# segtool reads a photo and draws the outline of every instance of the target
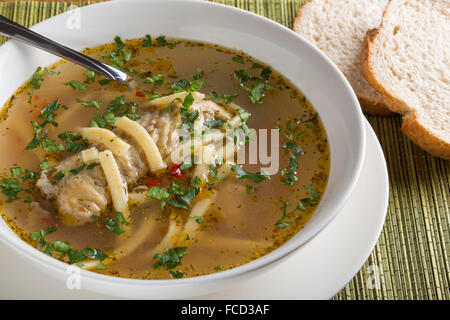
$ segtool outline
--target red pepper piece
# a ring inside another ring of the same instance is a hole
[[[149,186],[161,186],[161,180],[157,178],[151,178],[149,177],[144,179],[144,183]]]

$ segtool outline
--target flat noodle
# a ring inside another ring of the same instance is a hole
[[[227,143],[222,147],[217,150],[217,158],[221,158],[226,162],[234,162],[234,157],[235,153],[238,149],[238,148],[234,143],[227,141]]]
[[[182,102],[189,93],[190,92],[183,91],[182,92],[176,93],[170,95],[157,98],[150,101],[149,104],[156,107],[161,109],[166,107],[171,103],[179,99]],[[197,92],[193,92],[191,93],[194,99],[194,101],[199,101],[204,99],[205,95],[201,93]]]
[[[118,237],[120,242],[118,246],[120,246],[120,250],[115,250],[117,251],[114,255],[117,260],[125,257],[133,253],[148,237],[150,235],[154,232],[156,227],[156,223],[154,219],[150,218],[144,220],[144,222],[141,222],[138,228],[132,233],[130,237],[126,238],[122,237]]]
[[[224,139],[226,133],[214,131],[203,136],[202,140],[197,138],[188,141],[182,144],[177,147],[166,157],[165,161],[173,163],[179,163],[183,162],[185,158],[191,155],[192,151],[192,147],[193,145],[195,150],[198,147],[210,144],[214,144],[219,142]]]
[[[201,158],[201,163],[197,164],[195,168],[193,173],[193,177],[198,177],[204,181],[206,181],[208,177],[210,170],[210,169],[209,165],[214,162],[215,156],[215,150],[212,146],[208,145],[207,146],[203,146],[199,148],[198,153],[200,154]]]
[[[145,155],[151,172],[157,171],[166,167],[165,163],[163,162],[162,157],[154,141],[146,129],[138,123],[126,117],[122,117],[116,121],[115,126],[129,135],[134,138],[134,139],[141,149]]]
[[[212,197],[200,200],[194,206],[191,211],[190,216],[183,229],[182,235],[188,235],[190,239],[196,238],[196,234],[198,233],[200,224],[195,220],[199,218],[203,218],[208,209],[211,205],[215,197],[216,196],[212,196]]]
[[[232,128],[236,128],[240,127],[242,121],[241,120],[240,116],[237,116],[233,117],[230,121],[229,119],[228,123],[231,127]]]
[[[80,112],[83,112],[84,107],[76,105],[69,105],[69,108],[57,114],[56,122],[61,123],[69,123],[72,121],[69,119],[73,119],[78,117]],[[87,100],[93,100],[96,98],[92,97],[91,99],[88,98]]]
[[[128,205],[127,207],[128,200],[127,185],[122,179],[119,169],[112,152],[109,150],[107,150],[99,153],[99,159],[107,181],[113,204],[115,210],[121,212],[125,215],[129,214],[128,213]]]
[[[97,148],[93,147],[92,148],[83,150],[81,151],[81,155],[84,163],[87,164],[98,161],[99,159],[98,155],[99,155]]]
[[[170,220],[169,225],[168,231],[164,237],[158,245],[152,249],[150,253],[152,258],[155,253],[162,253],[169,248],[173,247],[177,241],[177,240],[179,233],[180,227],[175,220]]]
[[[152,200],[147,196],[147,192],[133,192],[128,194],[129,200],[129,204],[132,205],[138,205]]]
[[[87,270],[91,269],[95,267],[101,263],[101,261],[97,260],[86,260],[88,261],[83,261],[81,268]]]
[[[126,156],[130,148],[130,145],[124,141],[110,130],[102,128],[97,128],[94,127],[90,128],[80,128],[80,134],[85,138],[92,142],[98,143],[103,145],[107,149],[111,150],[115,155],[122,156]]]
[[[235,164],[235,163],[231,161],[227,161],[227,162],[218,168],[217,173],[218,177],[226,177],[230,176],[233,172],[231,169]]]
[[[207,233],[203,233],[200,240],[196,242],[197,245],[201,245],[207,247],[214,247],[214,250],[235,251],[247,251],[252,254],[255,250],[264,250],[272,246],[274,242],[267,240],[260,240],[242,239],[234,237],[228,237],[220,236],[222,237],[212,236]]]
[[[21,144],[15,143],[11,145],[14,148],[19,148],[22,150],[27,144],[26,142],[31,140],[33,136],[33,135],[28,132],[26,132],[28,128],[29,127],[23,126],[13,126],[9,129],[9,133],[12,137],[13,135],[17,137],[18,137],[17,141],[22,141],[26,143],[22,146],[19,145]],[[30,156],[32,152],[32,154],[40,161],[45,158],[46,152],[46,151],[40,148],[32,148],[34,149],[30,149],[27,151],[31,153],[26,156]]]
[[[237,112],[239,111],[237,110],[242,110],[242,108],[238,105],[232,102],[228,104],[226,104],[226,105],[229,110],[230,108],[230,111]]]

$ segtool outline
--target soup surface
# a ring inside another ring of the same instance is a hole
[[[302,228],[314,212],[326,187],[329,168],[329,151],[325,132],[318,116],[303,95],[285,79],[267,66],[242,53],[211,44],[147,36],[143,39],[124,41],[117,37],[114,43],[87,50],[86,54],[122,69],[130,75],[131,80],[123,84],[116,83],[72,63],[62,61],[49,68],[39,68],[28,83],[18,90],[3,109],[0,125],[1,215],[17,235],[32,246],[57,259],[100,273],[128,278],[159,279],[190,277],[219,272],[241,265],[268,253],[283,244]]]

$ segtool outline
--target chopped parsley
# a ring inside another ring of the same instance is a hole
[[[174,42],[168,42],[165,36],[162,35],[156,38],[156,42],[158,47],[165,47],[163,46],[173,47],[178,43]]]
[[[230,94],[225,94],[220,97],[218,93],[214,91],[211,91],[210,94],[212,100],[218,103],[222,103],[228,104],[232,103],[232,100],[238,96],[238,93]]]
[[[171,196],[168,192],[161,188],[157,186],[152,186],[149,190],[147,194],[150,198],[155,199],[161,201],[161,208],[162,208],[166,205],[166,201],[170,199],[172,197]]]
[[[234,77],[238,82],[241,88],[248,92],[249,100],[254,104],[258,104],[262,103],[262,99],[265,95],[265,91],[274,89],[274,87],[268,83],[268,81],[272,72],[270,68],[263,68],[259,77],[249,75],[245,70],[241,69],[234,72]]]
[[[41,170],[45,170],[49,169],[50,165],[49,166],[48,158],[45,158],[40,164],[40,166]]]
[[[60,171],[56,173],[51,179],[55,181],[57,181],[61,180],[65,176],[63,172]]]
[[[201,217],[203,216],[193,215],[188,216],[193,219],[199,224],[201,224],[203,221],[203,217]]]
[[[283,204],[282,209],[282,216],[275,224],[275,226],[281,229],[283,229],[291,225],[290,224],[290,223],[285,221],[288,217],[290,214],[287,213],[287,207],[291,205],[289,202],[287,202],[283,201],[282,204]],[[295,212],[295,209],[294,210]]]
[[[124,64],[130,61],[130,60],[133,55],[132,53],[126,50],[126,46],[118,35],[114,39],[114,41],[116,45],[116,49],[113,50],[109,52],[100,54],[103,57],[108,59],[112,62],[114,66],[120,69],[125,72],[135,73],[133,69],[128,68],[124,68]]]
[[[156,269],[162,267],[166,270],[169,270],[169,273],[175,278],[183,278],[183,273],[179,271],[174,271],[175,268],[181,265],[181,261],[183,256],[187,255],[187,247],[173,247],[175,248],[170,248],[164,251],[164,253],[155,253],[153,257],[154,259],[158,259],[160,260],[153,264],[153,268]]]
[[[119,235],[125,232],[125,231],[121,226],[121,225],[126,226],[130,224],[130,222],[126,220],[122,212],[115,211],[114,214],[114,218],[110,218],[106,219],[105,223],[105,227],[109,230],[118,235]]]
[[[70,175],[76,175],[80,173],[84,170],[86,169],[91,170],[98,165],[99,165],[99,163],[93,162],[89,164],[84,164],[80,166],[69,170],[66,170],[64,171]]]
[[[58,138],[62,140],[64,143],[64,147],[61,151],[69,152],[73,153],[77,153],[81,151],[86,148],[89,144],[88,140],[84,138],[78,133],[76,132],[64,131],[58,135]]]
[[[248,184],[246,184],[246,190],[247,194],[251,194],[257,192],[257,189],[254,187]]]
[[[90,70],[86,70],[85,72],[86,76],[86,80],[83,82],[87,84],[94,82],[95,80],[95,72]]]
[[[180,208],[188,210],[189,208],[189,204],[193,201],[200,191],[200,188],[195,187],[191,187],[191,189],[187,190],[181,187],[177,183],[172,182],[167,191],[157,186],[152,186],[149,190],[147,194],[150,198],[155,199],[161,201],[161,208],[165,207],[166,203],[174,207]]]
[[[68,249],[67,253],[66,253],[69,259],[69,263],[72,264],[76,263],[80,263],[90,258],[96,260],[102,261],[109,257],[103,251],[99,249],[93,249],[89,247],[79,250],[74,249],[69,243],[69,248],[64,248],[64,251]],[[64,254],[66,252],[60,252]]]
[[[44,121],[40,124],[34,121],[31,121],[34,131],[34,135],[31,141],[27,145],[25,149],[28,150],[41,147],[46,151],[51,153],[52,152],[63,151],[76,153],[84,149],[89,144],[87,139],[83,139],[81,135],[75,132],[70,132],[66,131],[58,135],[58,138],[62,140],[64,144],[55,142],[56,140],[48,138],[47,130],[44,128],[49,124],[55,127],[58,125],[54,120],[56,116],[56,112],[61,108],[66,109],[67,107],[60,105],[57,100],[53,100],[42,110],[39,116]]]
[[[238,56],[236,56],[232,57],[232,59],[233,61],[238,63],[243,64],[245,63],[242,57]]]
[[[151,35],[147,34],[144,39],[142,45],[144,47],[152,47],[152,39]]]
[[[111,219],[107,219],[105,223],[106,228],[116,234],[119,235],[125,232],[121,227],[119,223],[114,220],[110,218]]]
[[[101,79],[100,81],[99,79],[99,83],[102,87],[103,86],[107,85],[113,81],[114,80],[106,79]]]
[[[320,198],[320,196],[313,188],[310,184],[305,184],[306,187],[311,196],[314,200],[316,200]]]
[[[19,196],[19,193],[24,192],[30,195],[31,191],[29,189],[22,187],[20,183],[30,180],[29,183],[31,184],[35,182],[40,176],[40,172],[35,172],[31,170],[20,167],[14,167],[10,169],[12,178],[4,178],[0,180],[0,188],[3,194],[11,200],[17,200],[22,201],[29,204],[32,200],[28,197]]]
[[[34,90],[40,89],[41,86],[43,82],[43,74],[45,73],[49,75],[53,75],[58,74],[61,72],[56,72],[50,69],[46,68],[42,69],[43,68],[39,66],[33,74],[29,85],[31,89],[29,96],[28,104],[29,102],[30,104],[34,93]]]
[[[105,111],[102,115],[95,115],[93,119],[90,124],[91,127],[96,127],[105,128],[108,124],[114,126],[115,122],[121,117],[125,116],[132,120],[137,120],[141,117],[136,113],[138,107],[137,103],[127,102],[124,99],[124,94],[112,100],[109,104]]]
[[[192,186],[190,187],[194,187],[200,184],[203,181],[197,176],[195,176],[192,180],[190,185]]]
[[[57,227],[55,226],[50,226],[45,229],[41,229],[40,231],[30,233],[29,235],[32,240],[36,241],[36,242],[40,249],[47,245],[47,241],[43,238],[46,236],[57,231]]]
[[[179,196],[174,199],[171,199],[166,202],[169,204],[175,207],[184,209],[188,210],[189,209],[189,205],[195,198],[199,193],[200,192],[200,188],[193,187],[184,194]]]
[[[298,139],[304,132],[300,130],[297,130],[295,126],[293,121],[287,121],[286,128],[282,129],[278,123],[277,126],[281,134],[288,139],[287,143],[280,145],[285,149],[289,151],[288,167],[282,169],[280,173],[282,178],[281,177],[281,182],[289,186],[294,186],[299,179],[297,175],[297,171],[299,167],[298,160],[299,157],[305,154],[305,151],[296,143],[296,139]]]
[[[281,220],[280,218],[275,224],[275,226],[281,229],[283,229],[291,225],[291,222],[286,221],[294,212],[298,210],[302,211],[306,211],[307,207],[316,205],[319,203],[320,195],[314,190],[310,184],[304,184],[312,198],[306,197],[301,199],[295,208],[289,212],[286,209],[292,205],[289,202],[283,201],[282,212]]]
[[[151,77],[147,77],[145,81],[145,83],[150,83],[155,85],[153,86],[161,86],[163,84],[163,80],[165,77],[165,75],[163,74],[156,74],[155,76]]]
[[[84,101],[78,98],[75,100],[79,103],[80,103],[86,107],[92,107],[98,110],[100,110],[101,101]]]
[[[261,170],[259,173],[254,173],[246,172],[242,167],[238,165],[233,165],[235,166],[232,166],[231,170],[236,173],[236,177],[239,179],[247,179],[255,183],[259,183],[270,179],[270,175]]]
[[[205,121],[204,124],[205,126],[211,129],[216,128],[221,128],[223,126],[224,122],[223,120],[207,120],[209,121]]]
[[[176,93],[184,91],[195,92],[199,90],[200,90],[204,83],[203,81],[199,79],[199,77],[194,76],[194,79],[191,81],[184,79],[183,79],[171,84],[171,87],[173,91],[173,93]]]
[[[65,84],[68,85],[73,88],[71,89],[78,90],[86,90],[87,88],[86,84],[75,80],[72,80]]]
[[[218,167],[222,166],[224,162],[223,158],[218,158],[220,159],[217,159],[213,162],[209,164],[210,171],[210,175],[213,181],[222,181],[226,179],[225,177],[219,177],[217,167]]]
[[[18,200],[22,201],[26,203],[30,203],[31,199],[28,197],[19,197],[18,194],[23,191],[29,193],[30,193],[30,190],[23,188],[20,184],[17,178],[3,178],[0,182],[0,190],[1,188],[3,194],[12,200]]]

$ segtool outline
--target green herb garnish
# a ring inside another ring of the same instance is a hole
[[[187,247],[176,247],[174,248],[170,248],[164,251],[164,253],[155,253],[153,257],[155,259],[159,259],[159,261],[153,264],[153,268],[156,269],[162,267],[167,270],[174,270],[177,266],[181,265],[181,258],[187,254]],[[175,273],[171,273],[172,276],[176,275],[177,278],[181,277],[179,271]]]
[[[259,183],[266,180],[270,180],[270,175],[261,170],[259,173],[250,173],[245,171],[242,167],[238,165],[235,165],[230,169],[238,175],[235,176],[239,179],[248,179],[255,183]]]
[[[80,103],[86,107],[92,107],[98,110],[100,110],[101,101],[84,101],[78,98],[75,100]]]
[[[72,80],[65,84],[68,85],[73,88],[71,89],[78,90],[86,90],[87,88],[86,84],[75,80]]]
[[[43,82],[43,73],[45,73],[51,75],[59,74],[61,72],[56,72],[47,68],[43,69],[39,66],[33,74],[29,85],[31,89],[29,96],[28,104],[29,102],[30,104],[34,93],[34,90],[40,89],[41,86]]]
[[[232,59],[233,61],[238,63],[243,64],[245,63],[242,57],[238,56],[236,56],[232,57]]]
[[[152,39],[151,35],[147,34],[145,37],[145,39],[143,41],[142,46],[145,47],[151,47],[152,45]]]

